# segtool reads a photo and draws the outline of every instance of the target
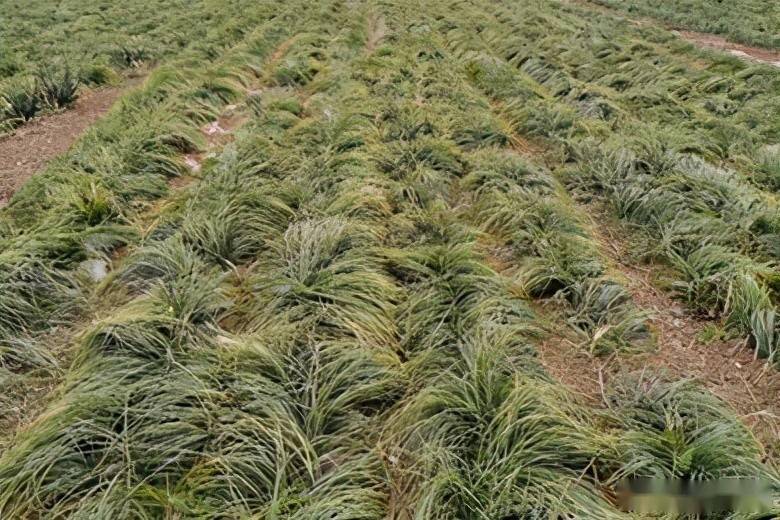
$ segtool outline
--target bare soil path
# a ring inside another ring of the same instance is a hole
[[[68,150],[71,146],[85,131],[108,111],[122,94],[142,81],[144,76],[132,77],[120,87],[109,87],[86,91],[78,98],[73,107],[60,112],[36,118],[19,128],[12,134],[0,137],[0,207],[4,206],[13,194],[32,176],[43,168],[52,159]]]
[[[683,30],[672,31],[682,38],[700,47],[709,48],[726,52],[736,57],[751,61],[759,62],[780,68],[780,52],[772,50],[732,42],[723,37],[717,35]]]
[[[674,34],[698,47],[722,51],[744,60],[754,62],[766,64],[780,68],[780,51],[747,45],[733,42],[721,36],[713,34],[679,29],[673,25],[661,20],[646,17],[638,18],[633,18],[622,12],[600,4],[595,3],[589,0],[568,0],[571,2],[586,8],[596,10],[626,19],[636,26],[642,26],[653,25],[662,27],[670,31]]]
[[[626,248],[627,238],[617,225],[609,222],[609,218],[589,208],[580,207],[580,213],[590,218],[589,231],[599,245],[613,272],[630,292],[637,306],[651,313],[650,322],[657,339],[657,348],[651,352],[616,354],[603,358],[590,357],[582,349],[561,337],[553,337],[539,346],[541,361],[555,378],[593,401],[602,401],[603,390],[609,379],[619,374],[644,370],[665,373],[673,379],[694,379],[730,405],[771,452],[774,457],[780,457],[780,372],[756,356],[743,340],[703,340],[701,332],[716,323],[703,317],[692,315],[666,292],[654,286],[659,267],[636,265]]]

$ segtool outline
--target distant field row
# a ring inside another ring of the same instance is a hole
[[[250,3],[245,0],[146,0],[142,2],[118,2],[114,0],[83,1],[69,0],[54,3],[46,0],[0,0],[2,19],[0,26],[0,129],[16,126],[42,111],[66,107],[76,98],[80,85],[99,85],[116,82],[122,71],[156,61],[188,49],[202,52],[213,57],[220,55],[224,47],[244,34],[251,19],[239,17],[236,13],[246,12]]]
[[[656,18],[667,22],[680,29],[686,29],[721,35],[733,41],[773,49],[780,49],[780,2],[770,0],[590,0],[595,3],[619,9],[631,14]]]
[[[118,2],[114,0],[81,1],[69,0],[54,3],[46,0],[0,0],[0,9],[3,14],[3,23],[0,27],[0,79],[29,72],[36,67],[60,60],[76,67],[87,67],[100,64],[118,67],[132,66],[140,62],[161,57],[171,52],[194,44],[205,48],[221,41],[233,31],[241,33],[242,19],[234,16],[247,3],[240,0],[147,0],[140,2]],[[232,28],[221,24],[225,20],[231,20]],[[221,26],[218,34],[213,31],[216,26]]]

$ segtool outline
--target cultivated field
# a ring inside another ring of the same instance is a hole
[[[773,49],[780,49],[780,4],[770,0],[736,0],[728,1],[692,0],[588,0],[595,3],[620,9],[630,14],[648,16],[662,20],[680,28],[723,35],[733,41]]]
[[[218,57],[225,45],[231,45],[243,37],[255,21],[256,3],[245,0],[150,0],[123,2],[112,0],[69,0],[54,2],[50,0],[0,0],[0,10],[3,14],[0,26],[0,135],[38,115],[70,106],[83,88],[118,83],[121,75],[163,58],[187,52],[202,56]]]
[[[60,157],[26,183],[0,212],[0,510],[0,518],[478,519],[483,520],[652,518],[620,510],[617,483],[629,477],[764,479],[780,493],[780,317],[780,205],[780,69],[695,47],[658,26],[625,24],[625,19],[579,3],[537,0],[249,2],[73,2],[53,24],[44,0],[11,38],[26,67],[6,74],[12,83],[45,61],[80,23],[101,33],[83,67],[109,65],[121,73],[114,51],[131,40],[149,50],[150,75]],[[758,519],[780,514],[771,508],[760,513],[711,514],[707,518]],[[76,62],[90,43],[79,38],[63,56]],[[117,22],[119,12],[136,13],[132,25]]]

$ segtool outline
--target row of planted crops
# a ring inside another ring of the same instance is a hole
[[[151,0],[128,2],[101,0],[90,2],[67,0],[55,2],[48,0],[1,0],[0,7],[3,22],[0,26],[0,136],[12,131],[35,117],[69,108],[85,90],[121,84],[123,77],[142,74],[157,61],[183,54],[193,54],[210,59],[217,58],[224,46],[240,40],[253,26],[256,19],[251,15],[256,5],[245,0]]]
[[[780,49],[780,9],[777,5],[759,0],[736,0],[732,2],[709,2],[705,0],[661,0],[653,2],[643,2],[636,0],[592,0],[594,4],[616,9],[630,16],[647,16],[669,24],[673,27],[721,35],[731,41],[753,45],[768,49]]]

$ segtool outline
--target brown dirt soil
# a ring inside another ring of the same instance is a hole
[[[601,4],[597,4],[589,0],[569,0],[572,2],[586,8],[593,9],[626,19],[636,26],[642,26],[653,25],[662,27],[670,31],[679,37],[701,48],[708,48],[722,51],[744,60],[763,63],[780,68],[780,52],[764,48],[732,42],[721,36],[713,34],[678,29],[672,25],[660,20],[646,17],[638,18],[631,18],[626,14]]]
[[[616,224],[608,223],[609,218],[584,208],[581,214],[592,215],[590,231],[614,271],[631,293],[637,306],[652,313],[649,320],[657,340],[657,348],[651,352],[635,354],[615,354],[602,358],[589,357],[580,347],[563,337],[551,337],[539,346],[541,361],[555,378],[593,402],[602,402],[604,387],[610,379],[620,374],[645,370],[664,372],[674,379],[690,378],[696,380],[730,405],[771,451],[780,450],[780,403],[777,398],[780,393],[780,372],[755,356],[754,351],[747,347],[744,340],[716,340],[705,343],[701,338],[702,329],[717,322],[691,314],[668,294],[654,287],[653,282],[659,269],[651,265],[643,266],[633,265],[624,244],[628,243]]]
[[[4,206],[15,192],[32,176],[39,171],[52,159],[68,150],[81,134],[107,112],[118,98],[130,88],[140,83],[144,77],[135,77],[126,82],[123,86],[103,88],[84,92],[75,102],[74,106],[64,111],[36,118],[19,128],[12,134],[0,137],[0,207]]]
[[[759,62],[780,68],[780,52],[771,50],[732,42],[723,37],[711,34],[682,30],[672,31],[682,38],[700,47],[709,48],[724,51],[734,56],[751,61]]]

